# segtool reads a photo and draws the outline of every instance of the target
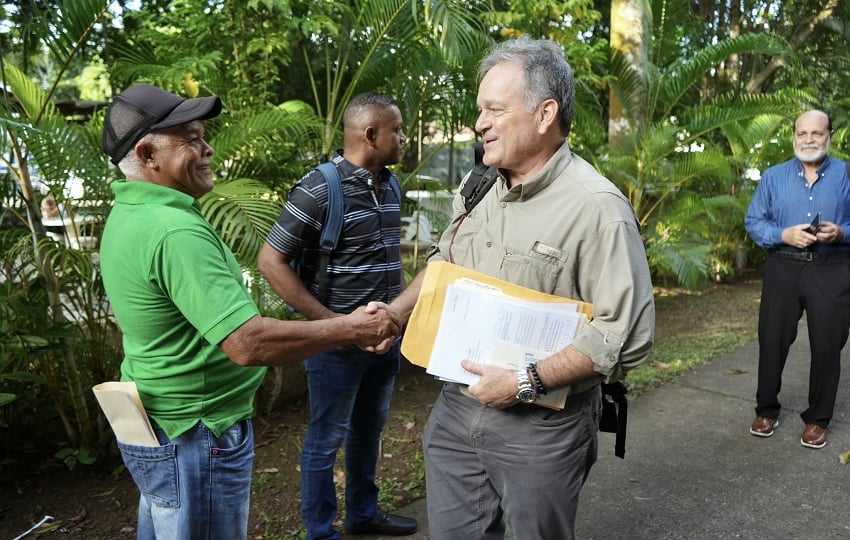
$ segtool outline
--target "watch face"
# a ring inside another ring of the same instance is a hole
[[[525,389],[520,391],[517,397],[521,402],[526,403],[532,403],[537,400],[537,396],[535,392],[531,389]]]

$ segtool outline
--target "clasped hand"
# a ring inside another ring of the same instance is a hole
[[[467,360],[463,360],[462,365],[465,370],[480,376],[479,381],[468,387],[469,392],[484,405],[496,408],[506,408],[517,404],[517,379],[515,371],[496,366],[477,363]],[[394,324],[395,332],[381,339],[369,340],[357,344],[362,350],[379,354],[386,353],[401,330],[399,313],[392,307],[382,302],[371,302],[366,306],[358,308],[352,315],[360,313],[364,316],[385,317]]]
[[[365,306],[359,307],[349,315],[351,324],[358,330],[355,344],[363,350],[382,354],[389,350],[392,344],[400,333],[402,327],[398,313],[385,303],[372,301]]]
[[[819,227],[813,232],[809,224],[801,224],[784,229],[782,235],[782,241],[788,245],[800,249],[804,249],[810,246],[816,242],[827,243],[839,242],[843,239],[843,232],[841,228],[833,222],[825,221],[821,221]]]

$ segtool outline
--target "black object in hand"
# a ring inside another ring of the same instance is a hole
[[[816,234],[820,224],[821,215],[820,211],[815,217],[811,223],[808,229],[808,233],[809,232],[812,234]]]

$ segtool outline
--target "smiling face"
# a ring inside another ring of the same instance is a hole
[[[197,199],[213,189],[212,173],[210,169],[211,158],[214,152],[204,139],[205,133],[203,125],[200,121],[193,121],[188,123],[156,131],[148,139],[148,153],[145,157],[145,166],[152,170],[152,178],[155,183],[183,192]]]
[[[495,166],[509,170],[519,166],[523,160],[523,149],[530,139],[533,121],[533,114],[527,110],[519,89],[524,83],[524,76],[520,65],[506,62],[495,66],[484,76],[479,87],[477,103],[480,112],[474,129],[482,134],[484,145],[484,163],[489,166]]]
[[[478,92],[477,103],[480,112],[474,128],[483,135],[484,149],[483,164],[500,168],[508,177],[510,185],[521,183],[530,178],[545,164],[564,139],[559,133],[556,117],[558,108],[553,99],[545,99],[530,111],[523,97],[525,78],[521,65],[511,62],[503,62],[492,67],[482,79]]]
[[[810,111],[803,114],[796,120],[793,138],[793,144],[796,158],[805,163],[819,164],[823,161],[828,153],[830,146],[831,134],[829,130],[829,119],[826,114],[819,111]]]

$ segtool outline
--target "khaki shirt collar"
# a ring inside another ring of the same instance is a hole
[[[529,199],[547,187],[558,178],[561,173],[572,162],[572,154],[566,140],[534,177],[524,183],[518,184],[508,189],[506,179],[500,169],[497,187],[497,193],[501,202],[520,202]]]

